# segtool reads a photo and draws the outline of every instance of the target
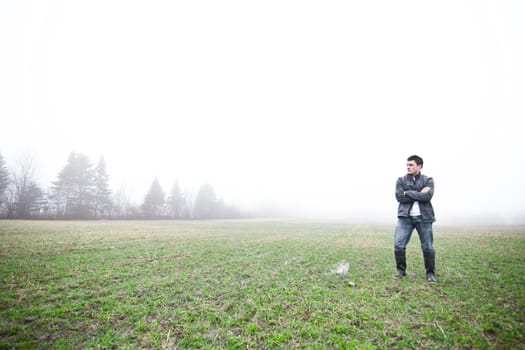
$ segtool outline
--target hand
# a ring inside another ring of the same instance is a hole
[[[431,189],[431,188],[427,186],[425,187],[421,190],[421,193],[426,193],[430,191]]]

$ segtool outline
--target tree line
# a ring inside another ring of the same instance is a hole
[[[202,185],[194,198],[182,190],[176,180],[167,194],[155,177],[141,205],[131,203],[124,189],[114,192],[110,189],[106,164],[103,157],[94,165],[85,154],[71,152],[64,167],[59,172],[49,188],[43,190],[37,182],[32,158],[27,156],[21,159],[15,169],[9,170],[0,152],[0,218],[23,219],[203,219],[238,218],[243,216],[238,208],[226,204],[217,196],[213,187],[209,184]]]

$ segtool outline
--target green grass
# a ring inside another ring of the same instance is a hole
[[[412,237],[407,254],[409,276],[401,281],[392,278],[395,269],[392,245],[393,227],[285,221],[247,221],[57,222],[35,221],[0,221],[0,348],[87,349],[184,348],[271,349],[275,348],[344,349],[525,349],[525,228],[452,228],[434,227],[438,284],[426,283],[417,234]],[[349,263],[348,274],[338,275],[332,271],[342,260]]]

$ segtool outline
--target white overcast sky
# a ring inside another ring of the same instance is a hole
[[[0,152],[12,168],[23,153],[33,155],[42,187],[47,187],[64,165],[71,150],[87,154],[95,164],[104,155],[114,190],[124,186],[139,203],[156,175],[167,192],[175,180],[188,190],[208,181],[224,199],[241,205],[270,204],[310,216],[395,220],[396,204],[393,193],[396,178],[404,174],[407,155],[418,154],[425,159],[424,172],[436,180],[434,203],[438,219],[445,224],[459,218],[495,217],[494,222],[525,222],[525,144],[522,128],[525,110],[525,1],[150,1],[4,0],[0,2]]]

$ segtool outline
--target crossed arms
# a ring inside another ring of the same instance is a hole
[[[402,178],[399,178],[396,184],[396,193],[395,193],[397,201],[401,203],[410,203],[415,201],[422,202],[426,202],[430,201],[433,195],[434,189],[434,183],[432,178],[428,178],[425,185],[426,185],[421,191],[411,190],[405,190],[402,182]]]

